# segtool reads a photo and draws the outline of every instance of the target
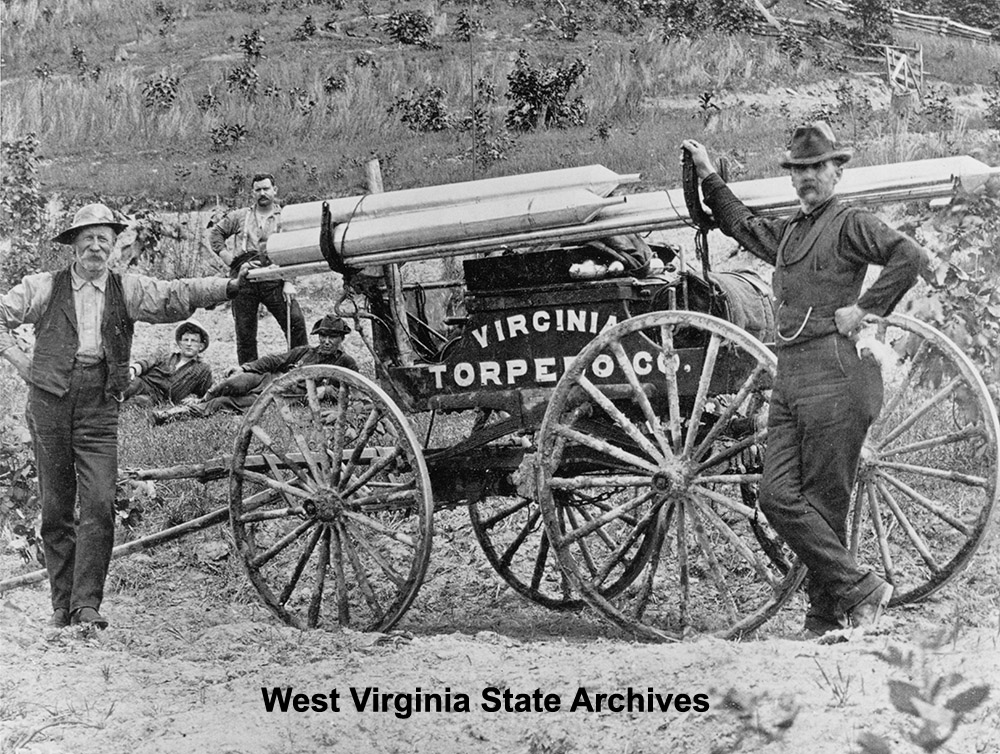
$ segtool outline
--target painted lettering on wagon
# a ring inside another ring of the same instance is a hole
[[[530,384],[548,385],[553,386],[573,361],[574,356],[565,356],[560,359],[556,357],[520,358],[497,361],[487,360],[476,362],[465,361],[451,364],[435,364],[426,367],[434,379],[435,389],[442,389],[447,387],[474,388],[497,386],[506,387]],[[638,350],[627,356],[635,375],[642,377],[651,374],[655,368],[661,374],[667,373],[667,361],[662,353],[655,353],[645,350]],[[599,354],[587,369],[588,376],[603,381],[615,378],[625,379],[617,361],[610,354]]]
[[[570,332],[588,333],[596,335],[616,325],[619,321],[617,315],[584,309],[542,309],[526,314],[513,314],[496,319],[492,323],[483,325],[473,330],[471,335],[481,348],[486,348],[493,344],[523,336],[528,336],[533,333]]]

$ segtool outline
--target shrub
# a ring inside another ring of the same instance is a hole
[[[863,43],[886,43],[891,44],[893,40],[892,21],[892,0],[853,0],[848,5],[847,18],[855,23],[851,40],[856,45]]]
[[[467,9],[463,9],[458,15],[456,19],[454,33],[455,38],[460,41],[469,41],[483,31],[483,23],[477,18]]]
[[[45,201],[40,190],[38,146],[39,141],[33,132],[21,138],[0,143],[0,155],[3,169],[0,181],[0,235],[10,238],[11,247],[0,263],[0,278],[8,287],[14,285],[26,274],[40,270],[39,238],[43,235]]]
[[[254,66],[248,63],[237,67],[228,72],[226,78],[227,87],[229,91],[238,91],[245,97],[251,100],[255,98],[259,82],[259,75]]]
[[[305,41],[311,38],[317,33],[318,29],[311,16],[307,15],[301,25],[294,30],[292,39],[295,41]]]
[[[541,127],[564,127],[583,124],[586,120],[586,107],[581,97],[569,100],[569,92],[587,71],[587,65],[579,58],[566,65],[532,67],[525,51],[520,49],[513,71],[508,75],[508,96],[515,104],[507,111],[506,126],[514,131],[529,131]]]
[[[1000,129],[1000,68],[990,70],[992,80],[991,85],[986,88],[986,109],[985,118],[988,126],[995,129]]]
[[[398,11],[390,14],[385,23],[384,28],[389,37],[400,44],[428,46],[433,26],[431,17],[423,12],[415,11]]]
[[[259,60],[263,57],[263,49],[266,43],[259,29],[254,29],[249,34],[243,35],[238,46],[243,51],[245,59],[250,62],[255,62]]]
[[[397,111],[400,115],[400,121],[408,126],[411,130],[421,132],[436,132],[449,129],[453,124],[454,120],[447,110],[445,91],[438,87],[429,87],[421,91],[412,90],[408,95],[399,97],[389,109],[390,114]]]
[[[246,139],[248,132],[245,125],[237,123],[224,123],[211,129],[210,133],[212,142],[212,147],[213,151],[225,151],[233,149],[241,142]]]
[[[148,109],[159,110],[169,110],[176,101],[180,81],[178,77],[162,73],[145,81],[142,88],[144,106]]]

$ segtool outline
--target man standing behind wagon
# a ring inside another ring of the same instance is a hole
[[[273,176],[261,173],[254,176],[251,185],[254,201],[253,206],[235,210],[210,228],[209,239],[212,250],[229,266],[231,275],[235,276],[244,263],[257,263],[264,266],[271,264],[266,252],[267,238],[280,228],[280,207],[276,200],[277,191]],[[258,359],[257,339],[259,306],[263,304],[276,320],[284,333],[290,348],[308,345],[305,320],[295,296],[295,287],[288,281],[258,281],[245,284],[232,304],[237,344],[237,363],[242,364]],[[234,238],[234,249],[231,253],[225,244],[229,238]]]
[[[119,401],[127,383],[135,321],[156,323],[182,320],[198,308],[215,305],[235,296],[249,269],[243,268],[234,279],[215,277],[165,281],[134,274],[117,274],[107,267],[118,234],[125,228],[104,204],[88,204],[75,213],[72,225],[52,240],[72,247],[74,259],[62,270],[29,275],[0,298],[0,354],[14,365],[29,384],[28,404],[42,511],[41,534],[50,584],[53,613],[49,624],[59,629],[72,623],[106,628],[108,622],[99,614],[114,540],[114,504],[117,478]],[[35,346],[30,360],[15,347],[8,331],[27,322],[35,326]]]
[[[868,429],[881,410],[883,387],[879,365],[870,354],[860,355],[854,341],[867,315],[888,316],[929,260],[925,251],[910,238],[892,229],[869,212],[841,204],[833,192],[853,152],[840,146],[827,122],[818,121],[795,130],[780,166],[788,170],[801,207],[792,218],[772,219],[755,216],[718,176],[705,148],[691,139],[683,142],[701,181],[705,199],[721,229],[753,254],[775,266],[773,285],[777,307],[776,330],[777,372],[770,405],[760,504],[765,516],[809,569],[806,635],[819,636],[839,628],[869,626],[877,620],[892,596],[893,586],[873,571],[862,568],[847,547],[847,516],[863,445]],[[883,267],[879,276],[862,295],[861,290],[869,264]]]

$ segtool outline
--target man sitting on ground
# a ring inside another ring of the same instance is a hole
[[[211,368],[201,360],[201,353],[207,349],[210,341],[208,332],[194,320],[187,320],[176,327],[174,335],[178,351],[168,354],[162,354],[132,363],[129,368],[130,381],[123,393],[124,400],[132,399],[137,405],[148,406],[161,403],[179,404],[183,402],[192,402],[204,396],[213,383]]]
[[[208,416],[222,410],[244,413],[277,375],[286,373],[297,367],[322,364],[339,366],[358,371],[358,366],[355,360],[341,350],[344,338],[352,329],[343,319],[327,314],[313,326],[312,333],[320,339],[316,347],[300,346],[284,353],[268,355],[234,368],[226,379],[209,389],[203,400],[153,413],[153,422],[158,425],[174,420]]]

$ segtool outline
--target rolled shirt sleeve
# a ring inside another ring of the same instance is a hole
[[[139,275],[122,275],[122,281],[128,313],[133,320],[154,323],[173,322],[187,318],[197,309],[216,305],[227,300],[227,287],[229,280],[221,277],[189,278],[167,281]]]

